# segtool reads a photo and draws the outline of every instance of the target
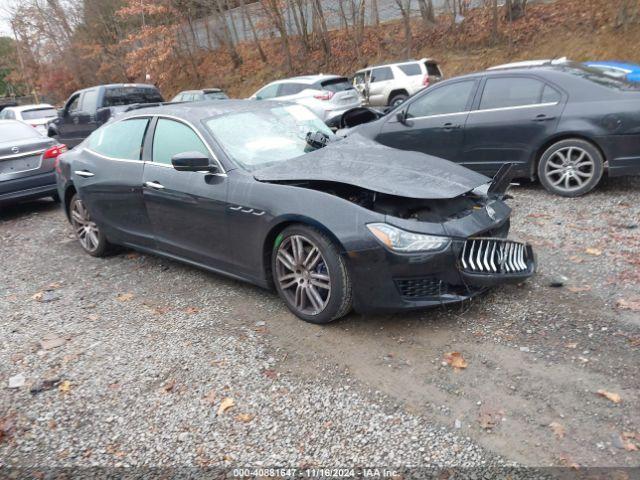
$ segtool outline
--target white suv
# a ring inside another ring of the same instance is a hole
[[[359,94],[350,83],[348,78],[334,75],[314,75],[312,76],[302,76],[276,81],[268,84],[252,95],[249,99],[258,100],[268,100],[291,101],[305,106],[314,112],[318,117],[327,122],[340,116],[347,110],[361,106],[362,100]]]
[[[381,107],[388,106],[394,107],[404,102],[407,98],[430,85],[443,79],[443,75],[436,60],[424,58],[420,60],[414,60],[398,63],[374,66],[360,70],[354,75],[353,84],[363,97],[368,105]]]

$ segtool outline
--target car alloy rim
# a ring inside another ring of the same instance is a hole
[[[562,191],[573,191],[581,188],[591,180],[595,173],[595,162],[590,154],[582,148],[578,147],[564,147],[553,153],[546,163],[545,168],[545,175],[549,183],[555,188]]]
[[[80,199],[76,199],[73,204],[71,212],[71,219],[75,234],[84,249],[90,252],[97,250],[99,243],[99,230],[96,224],[91,219],[88,211]]]
[[[289,302],[298,312],[308,315],[317,315],[324,310],[329,300],[331,292],[331,283],[330,276],[326,262],[319,249],[312,241],[301,235],[292,235],[283,240],[278,248],[276,259],[276,276],[281,290]]]

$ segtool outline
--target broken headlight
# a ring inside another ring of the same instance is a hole
[[[394,226],[384,223],[373,223],[366,226],[376,238],[387,247],[394,251],[406,253],[415,252],[436,251],[441,250],[450,244],[450,238],[446,237],[415,233],[403,230]]]

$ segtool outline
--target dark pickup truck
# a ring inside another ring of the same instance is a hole
[[[66,102],[63,108],[58,111],[58,117],[48,123],[48,135],[55,138],[61,144],[65,144],[69,148],[73,148],[81,142],[95,130],[114,116],[145,104],[156,104],[164,101],[158,89],[154,85],[140,84],[109,84],[83,89],[72,94]]]

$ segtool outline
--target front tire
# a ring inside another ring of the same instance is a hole
[[[406,101],[408,97],[408,95],[404,94],[396,94],[390,99],[389,104],[390,107],[394,108],[398,106]]]
[[[111,246],[99,227],[92,221],[88,210],[78,195],[75,193],[70,202],[70,220],[74,229],[74,233],[84,251],[95,257],[102,257],[107,254]]]
[[[272,268],[273,280],[280,296],[291,311],[302,320],[317,324],[325,324],[342,317],[352,309],[352,287],[346,263],[332,240],[319,230],[303,225],[293,225],[285,229],[276,239],[272,253]]]
[[[575,197],[583,195],[594,189],[601,180],[604,169],[604,160],[601,153],[592,143],[579,139],[567,139],[555,143],[542,154],[538,166],[538,178],[545,189],[552,193],[566,197]]]

